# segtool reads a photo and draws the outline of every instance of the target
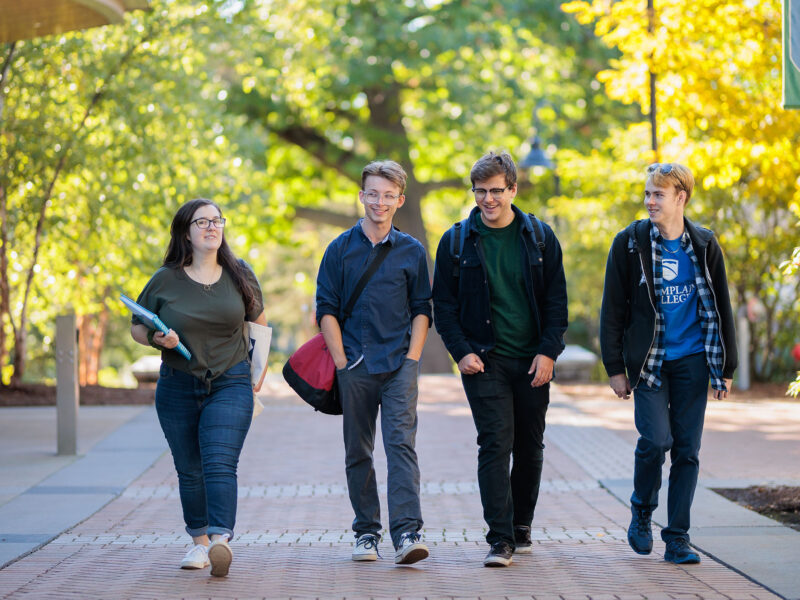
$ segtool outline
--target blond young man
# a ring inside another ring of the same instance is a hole
[[[428,557],[429,551],[418,534],[423,524],[420,503],[420,476],[415,446],[419,362],[431,320],[431,293],[425,249],[419,241],[393,227],[392,218],[405,202],[406,172],[394,161],[376,161],[364,167],[359,199],[364,208],[364,217],[353,227],[336,238],[327,248],[320,266],[317,282],[316,313],[324,337],[337,369],[337,385],[341,395],[348,490],[355,517],[353,525],[357,542],[351,558],[356,561],[377,561],[381,529],[379,501],[373,459],[376,422],[380,407],[381,425],[388,470],[389,527],[397,564],[411,564]],[[345,307],[358,281],[371,262],[388,245],[388,253],[359,296],[350,315],[344,315]]]
[[[690,510],[699,472],[699,455],[709,379],[716,399],[726,399],[737,362],[734,325],[723,255],[713,232],[695,225],[683,215],[695,185],[691,170],[677,163],[654,163],[647,168],[643,202],[650,218],[633,222],[614,239],[608,257],[601,313],[600,334],[602,357],[613,391],[621,398],[628,398],[633,391],[635,423],[640,436],[635,450],[634,489],[631,499],[632,518],[628,533],[629,544],[639,555],[652,552],[651,516],[658,503],[662,467],[667,450],[671,455],[668,496],[668,524],[660,533],[666,545],[665,560],[680,564],[699,563],[701,557],[689,547]]]

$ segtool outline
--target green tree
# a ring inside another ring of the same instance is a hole
[[[268,166],[274,196],[286,198],[296,216],[344,229],[356,220],[353,202],[364,164],[381,156],[399,161],[409,173],[406,204],[396,217],[397,226],[421,240],[430,250],[446,227],[459,218],[472,199],[467,195],[469,166],[488,149],[505,148],[516,153],[529,133],[532,109],[545,98],[557,109],[542,111],[542,135],[559,131],[562,145],[585,153],[602,144],[607,128],[620,114],[619,106],[609,102],[589,85],[612,53],[550,1],[524,2],[391,1],[301,0],[288,5],[265,1],[241,3],[229,16],[242,33],[237,40],[226,40],[237,59],[229,105],[231,113],[242,114],[269,136]],[[540,212],[542,200],[553,193],[548,186],[535,189],[525,180],[519,203]],[[450,363],[440,346],[426,349],[427,369],[437,371],[450,369]]]
[[[153,13],[129,16],[125,24],[7,46],[3,64],[3,110],[0,123],[0,214],[2,218],[0,331],[13,333],[13,381],[18,382],[25,373],[29,333],[37,340],[34,357],[51,353],[53,315],[69,306],[77,312],[82,328],[82,342],[93,341],[94,362],[83,366],[86,379],[91,383],[110,311],[119,315],[118,291],[137,292],[158,265],[166,244],[170,219],[179,205],[194,196],[214,197],[236,217],[229,232],[235,247],[247,228],[259,228],[262,237],[281,228],[283,210],[258,199],[264,188],[264,172],[241,153],[239,143],[253,144],[243,118],[225,114],[226,84],[207,64],[208,54],[197,35],[216,38],[227,25],[217,14],[174,2],[154,2]],[[4,338],[0,342],[0,365],[7,345]]]

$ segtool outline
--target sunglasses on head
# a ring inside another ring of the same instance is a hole
[[[669,174],[673,169],[673,165],[670,163],[653,163],[647,167],[647,173],[651,174],[656,171],[664,175]]]

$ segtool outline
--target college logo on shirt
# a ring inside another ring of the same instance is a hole
[[[663,279],[667,281],[671,281],[677,278],[679,273],[679,267],[678,269],[679,261],[676,259],[666,259],[662,259],[662,263]]]

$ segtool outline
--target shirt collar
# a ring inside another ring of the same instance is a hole
[[[365,233],[363,229],[363,218],[360,218],[357,224],[357,228],[359,232],[363,239],[370,243],[373,247],[387,242],[391,245],[394,245],[397,234],[397,230],[393,224],[385,237],[376,244],[373,244],[369,237]]]
[[[651,240],[657,242],[659,245],[663,243],[664,239],[660,232],[655,224],[651,222],[650,236]],[[680,238],[680,244],[682,248],[686,248],[690,242],[690,238],[687,230],[684,226],[684,230]]]

